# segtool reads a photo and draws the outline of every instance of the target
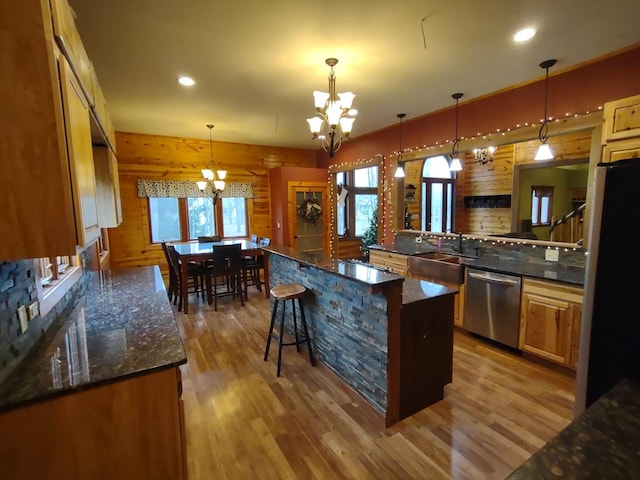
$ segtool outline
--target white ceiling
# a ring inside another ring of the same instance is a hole
[[[116,130],[121,131],[208,139],[207,123],[214,123],[213,140],[263,145],[319,148],[311,138],[305,119],[313,115],[312,90],[327,90],[328,56],[340,59],[335,68],[337,91],[353,91],[357,95],[353,106],[359,110],[352,138],[397,123],[396,113],[407,113],[405,121],[454,104],[450,94],[458,91],[466,93],[461,102],[516,84],[544,77],[539,62],[553,57],[559,60],[549,75],[585,61],[640,42],[640,0],[343,0],[335,3],[304,0],[69,0],[77,15],[76,23],[87,51],[94,64]],[[526,26],[536,27],[538,34],[525,45],[512,42],[513,33]],[[179,75],[190,75],[198,83],[185,89],[175,81]]]

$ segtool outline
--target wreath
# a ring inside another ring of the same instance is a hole
[[[314,199],[306,199],[297,207],[297,211],[299,216],[306,221],[315,225],[318,220],[321,216],[323,211],[322,206]]]

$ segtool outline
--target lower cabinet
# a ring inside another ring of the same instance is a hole
[[[379,250],[371,249],[369,251],[369,263],[382,268],[386,268],[395,273],[405,276],[407,275],[408,267],[408,255]]]
[[[582,288],[575,287],[557,283],[524,278],[523,277],[519,345],[521,350],[561,365],[575,369],[578,362],[579,342],[583,292]]]
[[[170,367],[42,401],[0,414],[0,428],[5,434],[0,437],[0,460],[3,476],[16,479],[105,479],[109,478],[128,479],[180,480],[186,478],[184,415],[182,407],[180,371],[178,367]]]

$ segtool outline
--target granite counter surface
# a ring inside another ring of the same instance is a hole
[[[577,286],[583,286],[585,277],[585,271],[583,267],[567,266],[554,262],[541,263],[517,261],[507,258],[503,258],[493,255],[484,255],[479,257],[460,255],[461,259],[460,263],[472,268],[495,272],[548,280],[556,281]],[[402,245],[392,244],[390,245],[373,245],[369,248],[412,256],[437,251],[434,247],[426,247],[418,243],[416,246],[406,247]]]
[[[446,295],[454,294],[458,292],[458,289],[451,288],[442,284],[434,283],[428,281],[406,278],[403,284],[402,295],[402,304],[405,305]]]
[[[86,294],[66,318],[62,318],[53,325],[40,343],[0,385],[0,412],[36,401],[121,379],[130,376],[186,363],[186,354],[158,266],[98,272],[91,272]]]
[[[386,286],[403,281],[405,277],[355,260],[348,260],[336,259],[319,252],[302,252],[292,248],[283,246],[263,246],[262,249],[268,252],[280,255],[298,262],[302,267],[314,267],[370,286],[374,292]]]
[[[605,479],[628,480],[640,478],[640,383],[624,380],[602,397],[508,477],[509,480],[580,479]]]

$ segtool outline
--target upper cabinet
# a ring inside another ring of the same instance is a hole
[[[57,43],[54,37],[54,18],[48,0],[23,0],[18,7],[12,2],[0,2],[0,35],[3,47],[0,63],[1,71],[10,73],[0,77],[0,125],[0,188],[2,192],[0,226],[4,238],[0,244],[0,261],[59,255],[76,254],[76,247],[86,247],[96,240],[100,233],[95,167],[92,149],[91,118],[97,119],[92,103],[94,90],[91,81],[93,69],[79,40],[70,10],[66,12],[67,22],[58,22],[62,40]],[[53,1],[53,8],[60,20],[68,3]],[[117,163],[113,163],[109,172],[111,179],[117,179]],[[113,130],[109,120],[99,128],[104,132]],[[102,143],[110,145],[109,140],[105,138]]]
[[[640,95],[630,97],[606,103],[604,107],[603,119],[604,123],[602,134],[603,153],[602,162],[610,162],[633,158],[640,158]]]

